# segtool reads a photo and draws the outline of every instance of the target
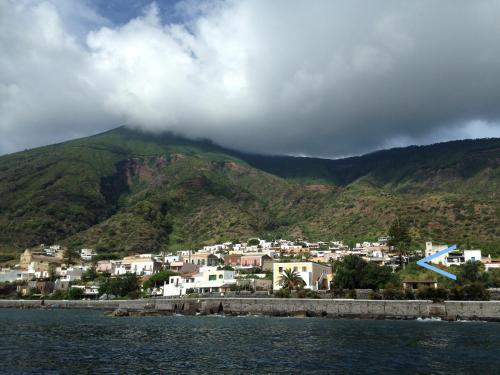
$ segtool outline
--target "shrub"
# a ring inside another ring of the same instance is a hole
[[[66,299],[67,297],[67,292],[66,292],[62,290],[55,290],[49,297],[49,299],[59,300],[62,299]]]
[[[95,267],[91,267],[82,274],[81,279],[84,282],[92,281],[96,279],[99,275],[97,272]]]
[[[67,293],[67,298],[73,300],[77,300],[82,298],[83,296],[83,290],[79,288],[70,288]]]
[[[308,293],[308,294],[307,298],[316,299],[320,299],[320,294],[316,291],[310,290]]]
[[[276,291],[273,293],[275,297],[280,298],[289,298],[291,297],[291,293],[289,289],[279,289],[281,290]]]
[[[319,293],[315,291],[308,289],[299,289],[297,292],[297,298],[304,298],[319,299],[320,297]]]
[[[124,275],[111,278],[106,278],[102,280],[99,290],[99,294],[111,294],[117,296],[123,297],[128,296],[132,298],[138,296],[139,296],[139,280],[135,274],[128,273]]]
[[[447,289],[440,287],[436,288],[430,287],[423,287],[418,289],[417,293],[417,297],[420,299],[426,299],[436,301],[434,302],[446,300],[448,297],[449,292]]]
[[[415,299],[415,293],[410,289],[406,289],[404,292],[404,299],[407,300],[411,300]]]
[[[373,291],[370,291],[369,295],[369,299],[374,300],[380,300],[382,299],[382,295],[377,291],[371,290]]]
[[[357,294],[355,289],[352,289],[348,290],[347,294],[347,298],[355,299],[357,298]]]
[[[382,291],[382,295],[384,300],[400,300],[404,298],[404,293],[399,289],[393,286],[388,286]]]
[[[465,301],[488,301],[490,298],[490,294],[484,284],[480,282],[474,282],[469,284],[461,286],[457,286],[453,287],[450,291],[449,300]]]

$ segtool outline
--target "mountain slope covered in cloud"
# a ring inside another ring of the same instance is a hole
[[[322,239],[344,238],[348,240],[374,238],[385,233],[391,221],[398,215],[410,220],[415,241],[430,239],[481,246],[489,251],[497,249],[500,242],[500,139],[471,140],[389,150],[354,158],[334,160],[262,156],[234,151],[207,141],[193,141],[167,133],[151,135],[123,127],[98,135],[0,157],[0,248],[2,253],[11,253],[39,243],[61,242],[72,246],[98,247],[117,254],[197,246],[215,241],[242,240],[254,235],[272,238],[282,236]]]
[[[444,140],[500,136],[500,22],[500,1],[400,1],[368,2],[359,0],[341,1],[194,0],[180,1],[166,10],[162,2],[141,1],[142,9],[127,2],[36,0],[6,0],[0,2],[0,133],[0,154],[101,132],[118,123],[156,131],[173,131],[189,137],[207,137],[224,146],[255,153],[341,157],[400,145],[433,143]]]

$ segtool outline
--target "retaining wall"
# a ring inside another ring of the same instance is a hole
[[[129,300],[91,301],[77,301],[45,300],[43,307],[41,301],[31,300],[0,300],[0,307],[11,308],[70,308],[110,310],[119,309],[144,312],[193,314],[197,313],[208,314],[218,313],[235,314],[261,314],[279,316],[321,316],[337,318],[404,319],[414,319],[420,317],[438,317],[446,320],[471,319],[500,321],[500,301],[447,301],[443,303],[434,303],[424,300],[396,301],[382,300],[300,299],[256,298],[200,298],[198,299],[151,299]]]

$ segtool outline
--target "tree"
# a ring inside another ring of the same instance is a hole
[[[64,256],[63,258],[66,264],[74,264],[77,258],[78,260],[79,256],[78,251],[76,248],[68,247],[64,252]]]
[[[248,246],[255,246],[260,244],[260,242],[258,238],[253,238],[248,241]]]
[[[56,274],[56,268],[54,264],[52,263],[50,263],[48,267],[49,279],[52,283],[53,282],[56,280],[57,277]]]
[[[500,288],[500,269],[492,269],[488,271],[489,277],[489,286],[493,288]]]
[[[80,288],[75,288],[73,287],[69,289],[67,293],[67,297],[68,299],[77,300],[82,298],[83,296],[83,290]]]
[[[394,276],[392,273],[390,268],[385,266],[379,266],[375,263],[367,262],[357,255],[348,255],[342,260],[336,262],[334,266],[335,270],[335,276],[334,280],[336,288],[345,289],[382,289],[388,282],[393,282]]]
[[[389,229],[388,235],[390,236],[390,240],[388,241],[388,245],[393,247],[399,254],[399,260],[400,266],[403,266],[403,255],[406,255],[408,253],[411,243],[411,237],[409,231],[409,227],[405,221],[398,217],[394,220]]]
[[[107,278],[102,281],[99,288],[99,294],[109,294],[122,297],[128,296],[135,299],[139,294],[139,281],[136,275],[131,273],[128,273],[124,275],[111,278]]]
[[[96,268],[93,266],[87,270],[82,274],[81,279],[84,282],[92,281],[96,279],[99,275],[97,272]]]
[[[336,262],[334,266],[335,270],[335,277],[334,279],[336,287],[342,289],[353,289],[360,288],[363,270],[366,268],[366,262],[361,257],[354,255],[348,255],[341,260]]]
[[[146,290],[158,287],[159,286],[163,286],[164,282],[169,282],[169,277],[178,275],[178,273],[171,271],[165,270],[167,271],[162,271],[157,273],[153,275],[147,280],[143,283],[143,288]]]
[[[488,279],[488,275],[484,271],[484,266],[481,262],[477,261],[467,261],[462,267],[461,266],[457,275],[457,280],[460,285],[470,284],[476,282],[486,283]]]
[[[380,266],[372,262],[368,262],[363,272],[361,280],[361,289],[371,289],[375,290],[384,288],[387,284],[394,281],[394,275],[389,267],[385,266]]]
[[[302,288],[305,284],[305,282],[302,278],[297,272],[290,269],[285,269],[282,276],[280,278],[280,284],[282,288],[290,290]]]

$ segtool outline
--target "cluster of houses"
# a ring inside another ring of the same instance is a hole
[[[269,291],[281,289],[281,279],[286,270],[291,270],[300,276],[305,283],[304,287],[313,290],[328,290],[332,287],[333,279],[332,262],[340,260],[347,255],[358,255],[367,261],[396,268],[402,259],[388,247],[388,237],[381,237],[375,242],[356,243],[351,249],[341,241],[322,242],[292,241],[285,240],[269,241],[258,239],[252,239],[246,243],[236,243],[228,242],[204,247],[198,251],[184,250],[169,254],[142,254],[127,256],[119,260],[94,260],[96,253],[91,249],[81,249],[77,264],[64,264],[64,248],[58,245],[49,246],[41,245],[37,248],[26,250],[20,257],[20,262],[16,267],[0,270],[0,282],[26,281],[19,284],[19,293],[25,295],[35,290],[42,294],[48,294],[55,290],[66,290],[70,287],[82,289],[84,297],[97,298],[99,294],[99,286],[92,282],[82,283],[81,279],[84,272],[93,267],[99,273],[106,274],[112,277],[132,273],[144,280],[161,271],[168,270],[175,272],[163,285],[157,285],[151,292],[154,296],[177,297],[192,293],[226,293],[231,290],[246,289]],[[448,266],[463,264],[468,261],[482,261],[487,269],[500,268],[500,262],[491,260],[491,257],[483,258],[480,250],[465,250],[446,254],[431,261]],[[429,241],[421,255],[429,256],[448,247],[435,245]]]

